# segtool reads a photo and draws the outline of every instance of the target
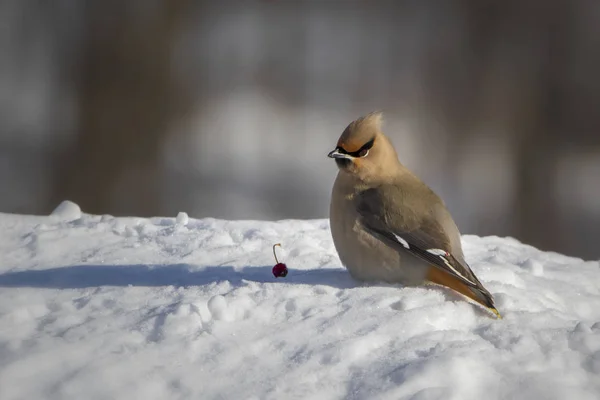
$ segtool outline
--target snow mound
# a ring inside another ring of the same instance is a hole
[[[80,207],[76,204],[67,200],[60,203],[51,214],[51,217],[56,220],[65,221],[70,221],[75,220],[81,218],[82,213]]]
[[[187,225],[189,221],[189,217],[187,213],[183,212],[179,212],[176,218],[176,223],[182,225]]]
[[[492,292],[505,319],[497,320],[448,291],[433,287],[408,288],[381,284],[366,285],[353,281],[341,266],[331,240],[328,220],[246,221],[198,220],[181,213],[175,218],[120,218],[83,214],[74,203],[63,203],[50,217],[0,214],[0,399],[134,398],[155,399],[205,398],[210,399],[528,399],[599,399],[600,391],[600,264],[540,251],[510,238],[463,236],[466,258],[485,286]],[[290,269],[286,278],[275,279],[270,271],[275,262],[271,248],[274,243],[283,244],[278,256]]]

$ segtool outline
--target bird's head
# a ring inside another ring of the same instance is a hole
[[[336,148],[327,155],[334,159],[340,171],[354,175],[364,181],[373,180],[379,177],[388,176],[396,170],[399,163],[397,154],[391,142],[381,131],[382,113],[376,112],[362,117],[350,123],[345,129],[338,140]]]

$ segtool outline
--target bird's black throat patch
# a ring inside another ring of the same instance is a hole
[[[348,167],[351,163],[352,162],[350,159],[344,158],[336,158],[335,161],[338,167],[342,169],[344,169]]]

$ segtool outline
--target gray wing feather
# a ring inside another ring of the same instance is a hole
[[[441,224],[436,219],[433,210],[427,209],[424,215],[417,215],[409,211],[410,205],[402,206],[395,197],[401,195],[395,187],[380,187],[378,188],[365,190],[356,197],[356,209],[360,216],[362,224],[366,230],[389,246],[401,252],[406,252],[425,261],[457,278],[467,285],[481,292],[487,299],[492,297],[479,281],[466,263],[462,260],[462,251],[459,257],[452,255],[451,241]],[[403,209],[407,211],[402,213]]]

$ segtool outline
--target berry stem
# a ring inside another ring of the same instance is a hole
[[[276,246],[280,246],[281,248],[281,244],[279,243],[277,243],[273,245],[273,251],[274,257],[276,261],[277,265],[279,263],[278,259],[276,255],[275,248]]]

